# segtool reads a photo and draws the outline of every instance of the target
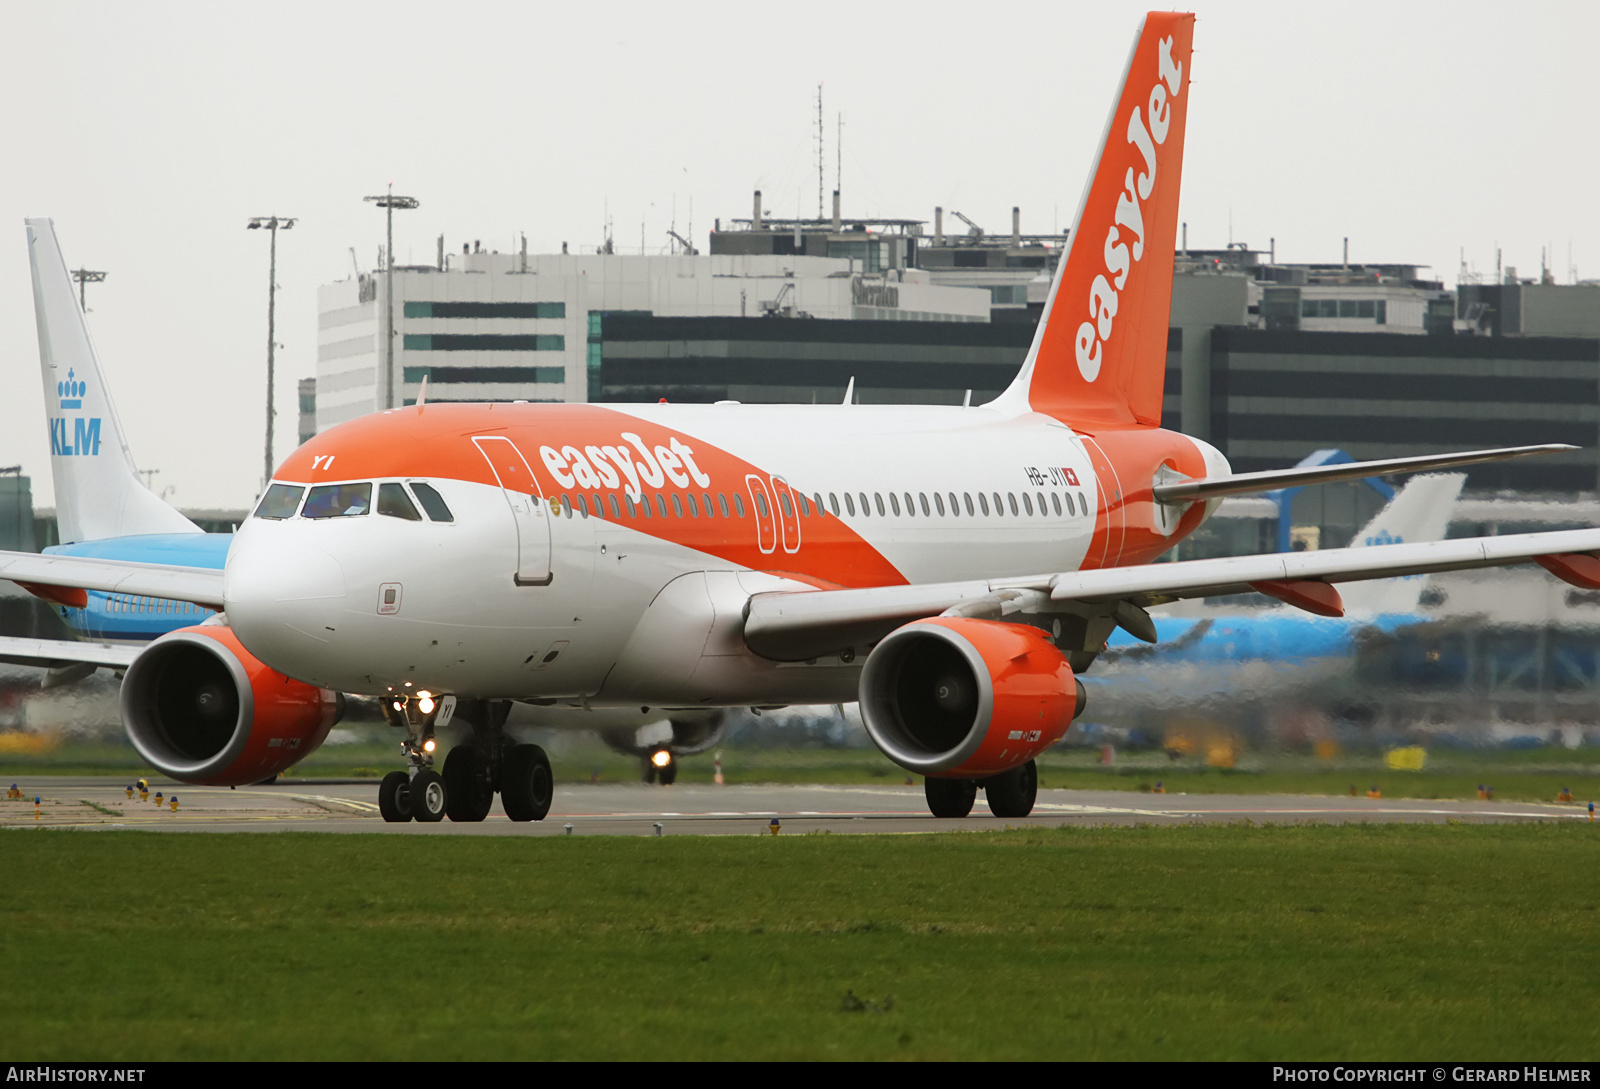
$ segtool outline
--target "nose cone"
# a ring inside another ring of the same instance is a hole
[[[247,650],[269,666],[298,679],[313,681],[327,661],[331,641],[337,636],[345,605],[345,576],[340,562],[327,552],[288,533],[247,533],[242,530],[228,558],[224,589],[226,612],[231,627]]]

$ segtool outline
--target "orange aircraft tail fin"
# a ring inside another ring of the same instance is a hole
[[[1150,12],[1142,23],[1071,233],[1025,363],[1009,389],[995,402],[997,407],[1044,412],[1075,425],[1156,426],[1161,420],[1194,15]]]

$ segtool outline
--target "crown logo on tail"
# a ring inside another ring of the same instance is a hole
[[[57,392],[61,410],[82,408],[82,400],[87,388],[86,382],[75,379],[75,369],[70,369],[66,380],[57,383]]]

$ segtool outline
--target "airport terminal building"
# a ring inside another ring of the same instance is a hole
[[[788,220],[763,217],[758,194],[751,216],[712,230],[708,252],[665,255],[495,253],[468,246],[430,266],[395,268],[393,361],[386,367],[387,274],[361,274],[319,289],[319,364],[313,390],[301,391],[317,430],[379,408],[413,402],[426,376],[429,400],[838,402],[850,382],[862,403],[981,403],[1006,387],[1027,351],[1064,238],[1024,234],[1016,211],[1008,234],[945,233],[942,210],[932,220],[842,218]],[[1543,442],[1571,442],[1574,453],[1473,468],[1469,490],[1573,494],[1600,491],[1600,285],[1524,281],[1508,269],[1501,284],[1463,283],[1454,290],[1407,264],[1285,264],[1240,244],[1221,251],[1179,251],[1174,285],[1163,423],[1217,444],[1239,471],[1287,466],[1319,448],[1338,448],[1362,459]]]

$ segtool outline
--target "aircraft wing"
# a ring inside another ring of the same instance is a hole
[[[0,551],[0,577],[23,585],[97,591],[186,601],[219,610],[223,608],[223,570],[138,563],[94,558]]]
[[[0,663],[58,669],[81,664],[119,668],[126,668],[144,648],[139,646],[56,640],[10,637],[0,637]]]
[[[1537,562],[1568,583],[1600,589],[1600,528],[1555,532],[1173,562],[999,580],[805,592],[770,592],[753,595],[746,609],[744,641],[757,654],[776,661],[798,661],[868,645],[906,622],[940,614],[995,618],[1016,613],[1087,613],[1111,616],[1130,633],[1154,643],[1154,627],[1142,608],[1183,598],[1259,591],[1322,616],[1343,614],[1334,583]]]

